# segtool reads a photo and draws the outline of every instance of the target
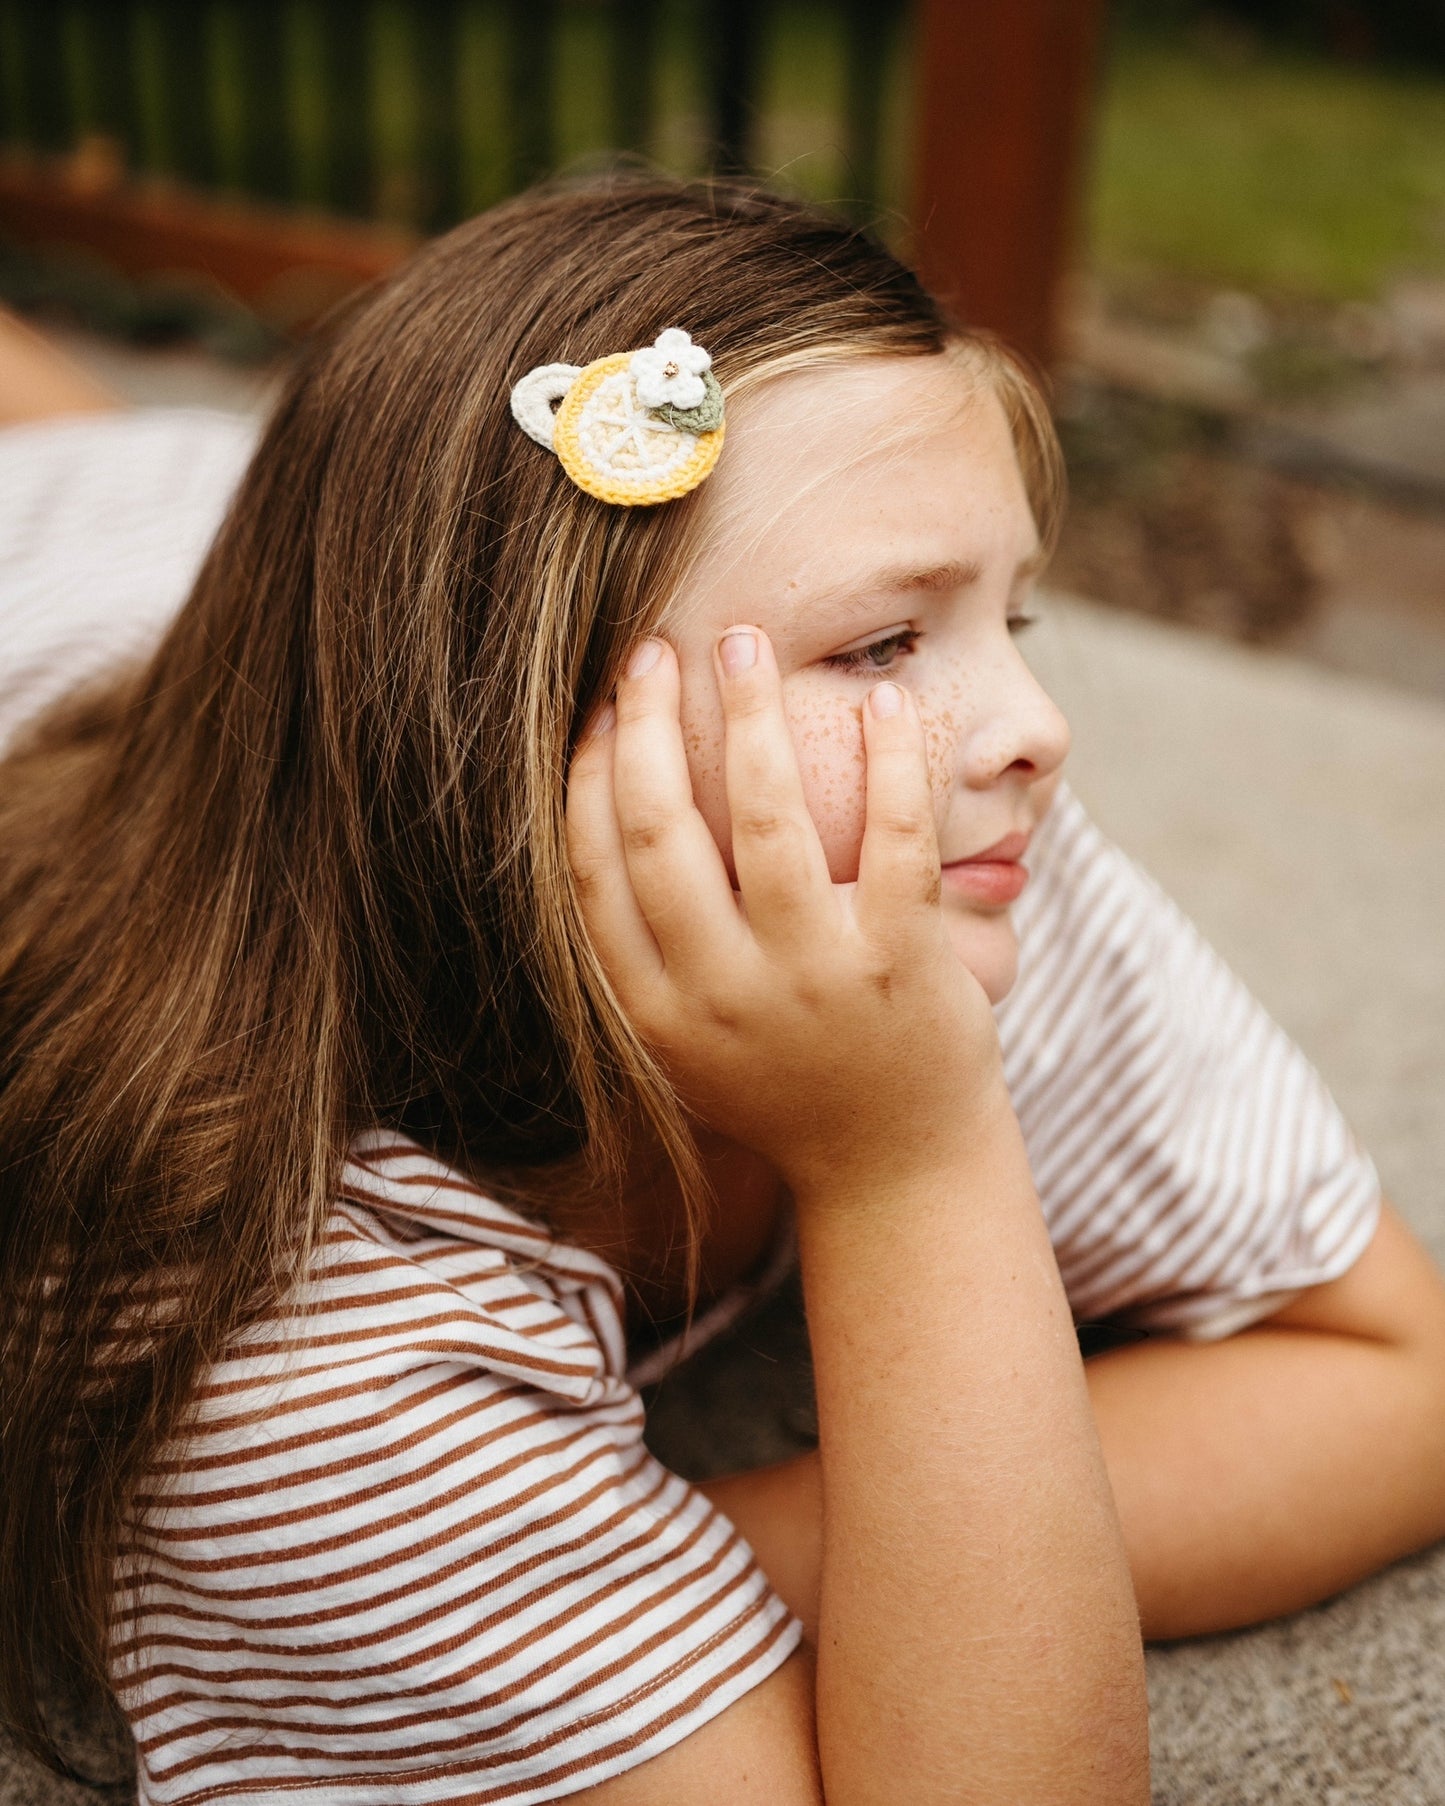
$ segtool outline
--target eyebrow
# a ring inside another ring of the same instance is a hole
[[[915,592],[944,593],[967,588],[981,578],[983,566],[979,561],[950,560],[931,566],[902,565],[880,569],[858,583],[813,599],[839,607],[857,605],[884,595],[898,595]],[[1046,549],[1039,545],[1031,554],[1019,562],[1014,574],[1014,582],[1037,575],[1047,561]]]
[[[891,593],[920,590],[932,593],[944,592],[966,587],[977,581],[983,569],[977,560],[968,562],[948,561],[932,567],[899,569],[883,574],[883,581],[876,586]]]

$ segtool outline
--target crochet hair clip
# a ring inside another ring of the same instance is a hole
[[[532,439],[555,452],[569,478],[584,491],[604,501],[623,506],[651,505],[680,497],[698,486],[715,466],[724,439],[723,398],[707,352],[679,328],[668,328],[647,348],[607,356],[582,367],[561,363],[536,367],[520,379],[511,390],[511,410],[516,421]]]

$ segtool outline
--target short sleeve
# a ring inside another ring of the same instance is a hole
[[[1377,1175],[1311,1064],[1158,886],[1100,834],[1073,796],[1063,791],[1036,842],[1032,884],[1017,912],[1021,950],[1019,980],[998,1014],[1006,1071],[1063,1277],[1077,1320],[1113,1319],[1203,1339],[1224,1336],[1274,1311],[1302,1290],[1337,1277],[1355,1262],[1373,1235],[1381,1203]]]
[[[561,1294],[557,1281],[511,1255],[350,1212],[361,1233],[338,1238],[320,1311],[286,1333],[253,1336],[236,1360],[219,1365],[200,1400],[200,1424],[153,1497],[123,1569],[116,1687],[137,1741],[142,1802],[279,1801],[308,1788],[329,1802],[530,1802],[556,1799],[620,1773],[680,1741],[774,1671],[801,1635],[730,1522],[642,1446],[640,1400],[612,1368],[604,1291],[582,1283]]]

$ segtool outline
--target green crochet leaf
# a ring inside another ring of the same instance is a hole
[[[649,410],[653,417],[664,421],[675,429],[696,435],[715,430],[722,423],[724,411],[723,395],[719,385],[710,369],[701,374],[706,392],[703,401],[694,408],[680,409],[668,404]]]

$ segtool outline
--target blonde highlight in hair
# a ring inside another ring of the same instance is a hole
[[[184,1426],[198,1378],[245,1327],[303,1295],[352,1137],[365,1128],[403,1132],[546,1220],[570,1187],[614,1198],[639,1147],[672,1167],[695,1229],[706,1199],[690,1122],[657,1063],[625,1018],[587,941],[565,851],[565,784],[572,747],[638,638],[657,627],[703,530],[698,494],[652,509],[617,509],[583,494],[510,417],[510,385],[543,362],[586,363],[684,325],[708,350],[728,396],[824,357],[936,355],[956,343],[977,358],[1008,412],[1042,535],[1052,534],[1061,488],[1055,444],[1039,394],[1005,352],[952,326],[901,263],[848,225],[743,185],[630,180],[529,193],[438,240],[305,348],[188,601],[147,669],[51,719],[0,767],[0,1150],[0,1710],[31,1750],[64,1767],[40,1702],[48,1673],[100,1684],[107,1670],[116,1559],[145,1479]]]

